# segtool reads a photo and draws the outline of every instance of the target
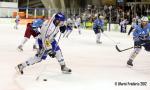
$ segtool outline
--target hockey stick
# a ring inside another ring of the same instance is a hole
[[[47,31],[50,26],[51,21],[53,21],[56,14],[54,14],[51,18],[51,19],[44,23],[49,25],[45,26],[43,26],[42,25],[41,30],[45,29],[44,30],[46,29]],[[38,81],[40,77],[42,72],[45,72],[43,71],[47,68],[46,67],[45,65],[39,74],[38,74],[35,80]],[[40,55],[41,56],[37,56],[41,58],[45,52],[45,48]]]
[[[115,46],[118,52],[120,52],[132,49],[133,48],[135,48],[133,46],[122,50],[121,51],[117,45]],[[148,43],[143,43],[143,44],[140,45],[143,46]],[[150,43],[149,41],[148,44],[149,43]]]
[[[121,52],[134,48],[133,46],[122,50],[120,50],[118,46],[116,45],[120,43],[116,42],[107,35],[103,33],[102,34],[104,35],[108,38],[115,44],[116,44],[115,47],[118,52]]]
[[[46,70],[46,66],[44,66],[44,67],[36,78],[35,80],[38,81],[41,76],[41,73],[44,72],[45,68]],[[62,33],[61,32],[57,41],[56,46],[54,49],[54,51],[55,51],[57,47],[61,37]],[[47,81],[48,80],[44,78],[43,81]],[[45,52],[45,51],[44,50],[44,52]],[[43,52],[43,54],[44,54],[44,53]]]
[[[107,35],[103,33],[102,34],[110,40],[116,45],[120,43],[118,42],[117,42],[112,39]]]
[[[133,46],[122,50],[119,49],[117,45],[115,46],[117,51],[120,52],[121,52],[132,49],[133,48],[135,48]]]

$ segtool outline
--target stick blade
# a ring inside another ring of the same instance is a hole
[[[116,49],[118,52],[123,52],[117,47],[119,46],[115,45]]]

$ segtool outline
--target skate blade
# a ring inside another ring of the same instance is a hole
[[[133,66],[129,65],[126,66],[129,68],[133,68]]]
[[[16,70],[18,74],[23,75],[20,71],[17,65],[15,68],[15,70]]]
[[[41,76],[37,76],[35,80],[38,81],[40,77]]]
[[[33,51],[38,51],[38,49],[33,49]]]
[[[71,74],[71,72],[66,71],[62,71],[63,74]]]
[[[102,44],[102,42],[95,42],[98,44]]]
[[[22,52],[23,52],[23,50],[18,48],[17,47],[17,51]]]
[[[21,75],[21,73],[18,68],[18,66],[16,66],[15,69],[19,75],[20,73]]]

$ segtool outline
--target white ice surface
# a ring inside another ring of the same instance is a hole
[[[35,52],[31,49],[34,42],[33,36],[25,45],[23,52],[18,52],[16,48],[19,44],[23,38],[24,33],[25,29],[25,26],[19,26],[19,30],[14,30],[13,25],[7,24],[1,24],[0,27],[1,28],[0,33],[0,72],[1,70],[0,77],[0,90],[150,90],[150,53],[143,49],[140,53],[136,58],[134,62],[134,66],[132,69],[126,67],[126,62],[128,59],[132,50],[130,50],[120,53],[116,51],[115,47],[113,42],[103,35],[102,36],[102,41],[103,43],[99,45],[95,43],[95,35],[93,31],[87,30],[82,31],[82,35],[78,35],[77,31],[73,31],[68,39],[66,38],[61,38],[59,44],[62,50],[67,66],[73,70],[72,74],[67,75],[61,73],[59,64],[56,59],[52,59],[48,57],[47,60],[32,66],[25,68],[24,75],[20,75],[15,71],[14,67],[18,64],[25,61],[30,57],[34,56]],[[127,34],[123,34],[118,32],[103,32],[106,34],[112,39],[120,43],[119,47],[122,49],[132,46],[133,42],[131,36],[127,36]],[[123,86],[115,86],[115,82],[120,82],[124,83],[128,82],[132,83],[133,82],[146,82],[148,86],[129,86],[131,85]],[[40,76],[38,80],[36,80],[37,76]],[[43,79],[48,79],[44,83]]]

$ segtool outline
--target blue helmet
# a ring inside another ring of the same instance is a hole
[[[32,26],[32,27],[37,28],[41,26],[42,26],[42,25],[44,21],[45,20],[39,19],[37,19],[33,21]]]
[[[55,16],[55,20],[65,21],[65,15],[61,13],[57,13]]]

